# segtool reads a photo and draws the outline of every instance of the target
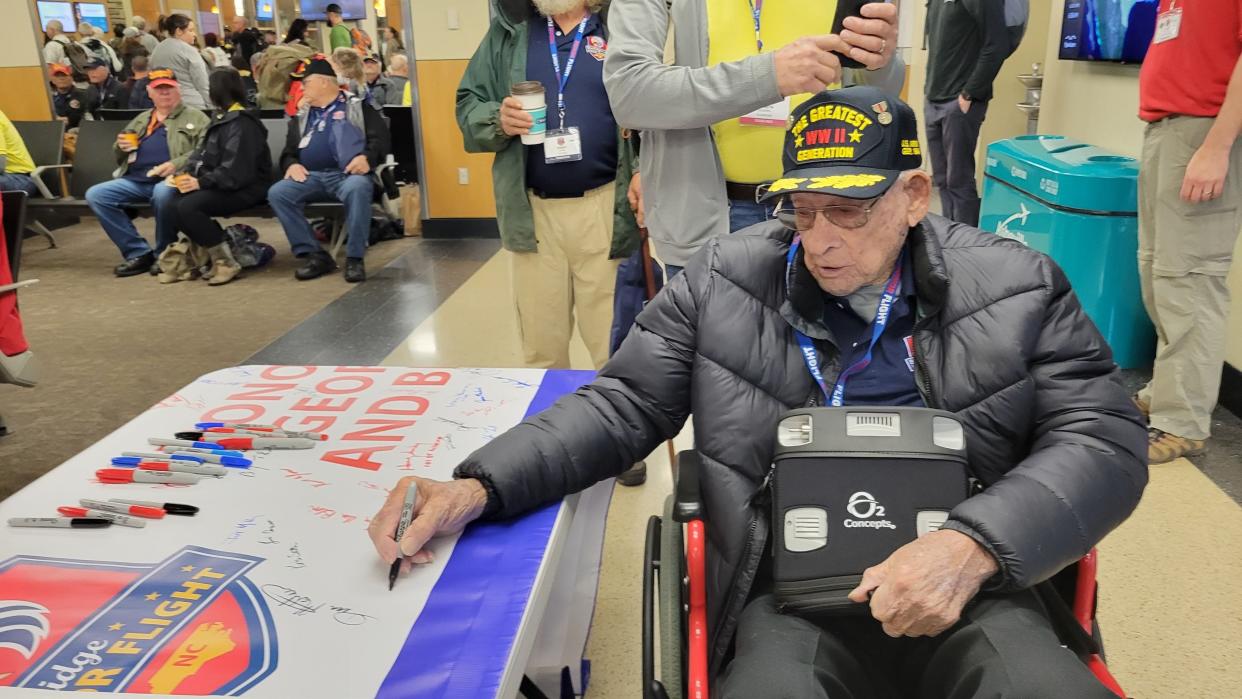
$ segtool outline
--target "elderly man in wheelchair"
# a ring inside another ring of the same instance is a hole
[[[696,458],[683,461],[679,486],[693,483],[686,519],[698,519],[689,603],[700,614],[692,628],[690,695],[736,698],[1005,697],[1114,697],[1064,635],[1045,583],[1072,566],[1133,511],[1147,482],[1145,424],[1120,383],[1109,347],[1086,315],[1055,262],[1020,244],[927,213],[931,184],[921,165],[915,117],[907,105],[870,87],[854,87],[816,94],[790,116],[783,154],[785,174],[762,195],[779,201],[776,221],[711,241],[644,311],[621,348],[593,382],[494,440],[462,462],[451,483],[405,478],[373,520],[370,535],[383,560],[429,561],[424,544],[436,534],[456,532],[477,518],[511,517],[618,474],[679,431],[693,411]],[[401,541],[393,539],[404,493],[412,481],[421,489],[419,509]]]

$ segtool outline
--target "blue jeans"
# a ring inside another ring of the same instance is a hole
[[[0,174],[0,191],[21,191],[25,192],[32,197],[37,195],[38,190],[33,180],[29,174],[9,173],[4,174]]]
[[[353,175],[332,171],[312,171],[305,182],[300,183],[290,179],[284,179],[272,185],[268,192],[268,202],[282,225],[294,254],[300,256],[315,252],[321,249],[304,214],[305,203],[321,201],[340,201],[345,205],[347,242],[347,257],[364,258],[369,239],[373,185],[370,175]]]
[[[769,204],[736,200],[729,200],[729,229],[731,234],[749,226],[774,218],[774,206]],[[682,271],[683,267],[669,264],[665,265],[666,278],[670,280]]]
[[[130,260],[149,253],[159,255],[167,245],[176,241],[175,206],[176,189],[165,185],[161,181],[152,183],[140,182],[124,178],[119,178],[97,184],[88,189],[85,196],[87,202],[108,236],[121,252],[125,260]],[[122,204],[144,204],[149,202],[154,210],[156,237],[156,245],[154,251],[139,233],[128,215],[123,208]]]

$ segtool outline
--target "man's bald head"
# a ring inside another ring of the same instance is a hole
[[[389,64],[389,74],[404,77],[408,77],[408,59],[406,55],[402,54],[396,54],[388,58]]]

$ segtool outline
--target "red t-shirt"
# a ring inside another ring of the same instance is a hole
[[[1159,43],[1151,43],[1140,72],[1140,118],[1150,122],[1174,115],[1217,117],[1224,100],[1227,86],[1242,49],[1242,0],[1176,0],[1175,7],[1182,10],[1180,29],[1176,38]],[[1159,0],[1159,13],[1164,14],[1174,0]]]

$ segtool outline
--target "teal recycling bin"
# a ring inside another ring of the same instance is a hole
[[[1142,304],[1137,266],[1137,160],[1056,135],[1028,135],[995,142],[988,147],[979,228],[1016,240],[1049,255],[1064,271],[1085,310],[1111,346],[1118,366],[1125,368],[1149,366],[1154,356],[1155,332]]]

